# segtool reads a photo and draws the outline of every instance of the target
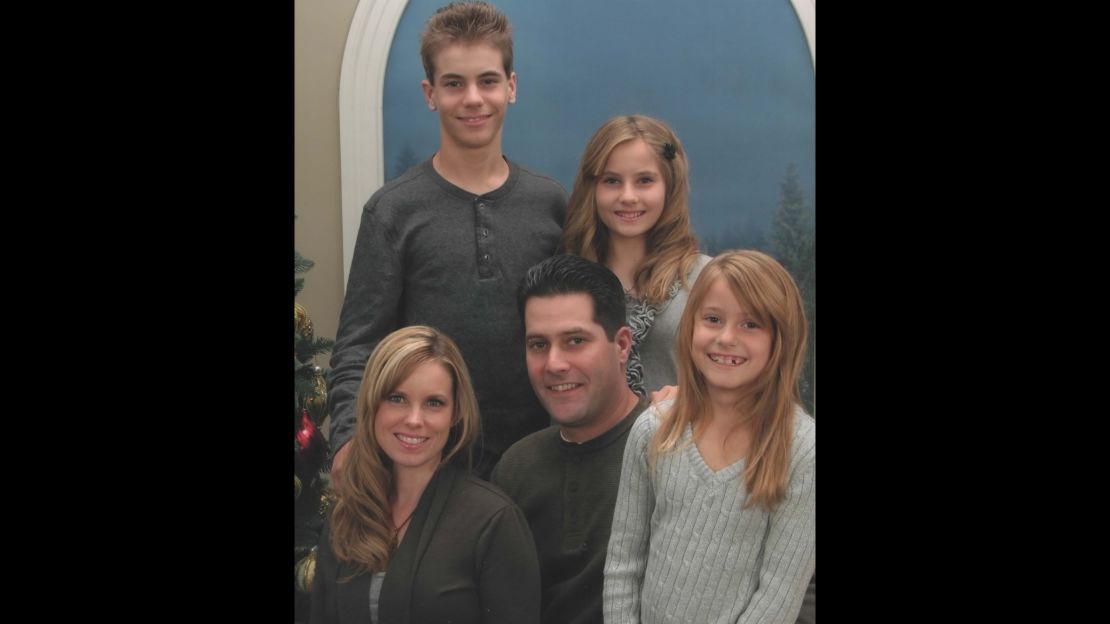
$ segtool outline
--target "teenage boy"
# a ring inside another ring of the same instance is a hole
[[[431,325],[447,333],[459,346],[471,372],[481,411],[484,445],[474,470],[483,479],[510,444],[548,424],[548,418],[531,390],[520,349],[523,336],[515,298],[516,287],[529,267],[553,254],[561,232],[566,206],[566,192],[556,180],[509,161],[502,153],[502,129],[506,112],[517,96],[510,25],[504,14],[485,2],[456,2],[439,9],[426,24],[420,44],[426,79],[421,83],[427,106],[439,116],[440,145],[434,156],[381,187],[364,206],[328,378],[334,475],[342,467],[347,441],[355,431],[355,405],[364,367],[377,343],[394,329],[415,324]]]

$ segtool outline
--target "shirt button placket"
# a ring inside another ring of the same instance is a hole
[[[474,203],[475,211],[477,261],[480,277],[487,278],[493,276],[492,263],[492,252],[490,236],[490,223],[489,212],[490,204],[487,199],[475,198]]]

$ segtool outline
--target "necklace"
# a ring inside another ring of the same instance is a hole
[[[403,529],[409,522],[412,518],[416,510],[414,506],[413,511],[409,514],[407,518],[399,525],[395,526],[395,530],[394,535],[392,541],[395,547],[399,546],[398,537]]]

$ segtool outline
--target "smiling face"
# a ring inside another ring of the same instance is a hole
[[[772,332],[749,313],[737,298],[723,278],[716,278],[708,289],[696,313],[691,344],[691,357],[696,368],[703,375],[710,397],[716,400],[735,398],[747,391],[767,366],[772,350]]]
[[[494,146],[499,150],[505,113],[509,104],[516,101],[516,74],[505,75],[501,50],[489,43],[478,42],[474,43],[454,43],[445,46],[434,55],[435,84],[427,80],[421,82],[428,107],[439,113],[441,148],[452,149],[480,149]]]
[[[427,361],[422,363],[381,401],[374,417],[374,432],[378,445],[393,462],[395,471],[406,469],[434,471],[438,467],[454,420],[455,408],[453,403],[454,383],[450,372],[441,362]]]
[[[536,394],[553,420],[562,427],[566,436],[576,442],[588,440],[606,431],[626,414],[625,403],[630,393],[625,376],[625,365],[631,345],[631,333],[626,325],[618,329],[612,342],[606,337],[604,328],[594,321],[593,301],[586,293],[531,297],[525,304],[526,361],[529,377]]]
[[[663,212],[666,195],[666,184],[660,168],[660,159],[643,140],[638,138],[623,142],[613,149],[598,180],[595,193],[598,216],[613,238],[640,239],[646,240],[647,233],[655,226]]]

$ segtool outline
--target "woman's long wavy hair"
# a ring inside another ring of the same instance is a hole
[[[425,362],[439,362],[450,373],[453,383],[453,421],[440,466],[450,461],[457,455],[464,452],[468,469],[471,461],[471,447],[479,432],[479,410],[469,373],[458,346],[445,334],[428,326],[412,326],[395,331],[382,340],[369,358],[357,397],[356,428],[344,466],[339,475],[338,499],[330,518],[331,546],[338,560],[351,564],[355,575],[383,571],[387,568],[396,534],[389,497],[393,484],[392,462],[379,445],[374,433],[375,416],[381,402],[411,375],[416,368]]]
[[[770,356],[765,368],[735,406],[738,415],[751,418],[753,437],[743,476],[748,495],[744,508],[757,504],[770,511],[785,497],[793,432],[795,406],[799,403],[799,377],[804,363],[807,335],[807,325],[801,296],[794,281],[782,265],[766,254],[756,251],[725,251],[707,264],[694,284],[677,330],[676,354],[680,392],[669,414],[665,415],[650,445],[649,457],[652,466],[661,454],[675,451],[688,424],[696,429],[711,416],[711,404],[705,379],[695,364],[692,344],[694,329],[707,293],[716,280],[724,280],[742,307],[763,326],[770,328],[772,339]]]
[[[583,153],[569,201],[560,247],[561,252],[577,255],[606,265],[609,242],[609,230],[599,218],[596,200],[597,183],[613,150],[622,143],[636,139],[642,139],[656,156],[667,188],[662,213],[647,237],[647,257],[635,276],[635,286],[642,297],[653,303],[664,302],[676,275],[686,287],[686,277],[698,256],[698,242],[690,222],[688,198],[689,194],[688,161],[684,148],[672,129],[662,121],[642,115],[626,115],[612,118],[603,124],[590,139]],[[664,146],[667,142],[674,147],[674,159],[664,158]]]

